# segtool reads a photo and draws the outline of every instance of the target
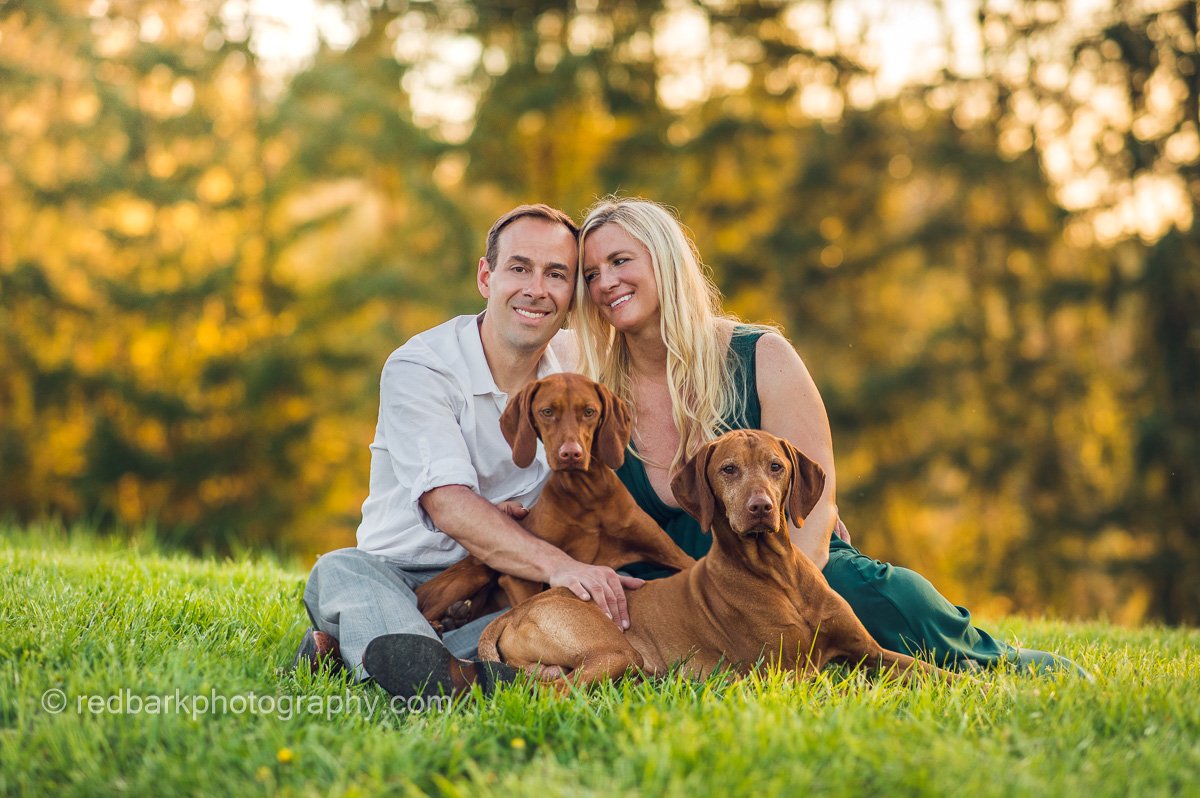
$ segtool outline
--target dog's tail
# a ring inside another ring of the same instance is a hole
[[[885,649],[881,649],[876,655],[869,655],[861,661],[867,669],[873,672],[887,675],[904,683],[911,683],[922,672],[935,678],[955,681],[963,679],[961,675],[938,667],[922,660],[903,654]]]

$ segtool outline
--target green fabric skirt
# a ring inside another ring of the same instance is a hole
[[[831,541],[829,559],[823,573],[832,588],[847,601],[867,629],[880,645],[887,649],[920,657],[946,667],[958,669],[993,666],[1004,660],[1018,664],[1019,656],[1015,649],[972,625],[970,612],[944,598],[926,578],[911,570],[879,561],[864,555],[851,545],[836,537]]]

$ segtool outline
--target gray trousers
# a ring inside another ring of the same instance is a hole
[[[368,677],[362,665],[363,654],[369,642],[382,635],[398,633],[420,634],[436,639],[437,635],[418,610],[414,589],[438,574],[442,569],[406,570],[385,559],[354,548],[344,548],[322,555],[311,570],[304,594],[304,603],[314,627],[338,639],[343,660],[360,681]],[[476,658],[479,637],[485,627],[503,612],[495,612],[444,634],[442,641],[455,656],[465,659]]]

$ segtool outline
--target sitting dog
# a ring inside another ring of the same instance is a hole
[[[622,465],[631,430],[625,403],[602,386],[578,374],[560,373],[532,383],[511,399],[501,417],[501,432],[513,450],[513,461],[522,468],[533,462],[538,437],[542,440],[552,472],[539,498],[522,522],[524,528],[579,561],[616,568],[640,561],[654,562],[679,570],[695,564],[635,502],[614,472]],[[450,629],[505,605],[496,594],[499,587],[511,607],[541,591],[542,585],[499,573],[471,555],[416,589],[419,610],[437,628]]]
[[[760,431],[738,430],[724,435],[703,447],[672,479],[672,490],[680,505],[714,535],[712,550],[689,570],[648,584],[627,595],[631,627],[622,634],[593,603],[581,601],[566,589],[555,588],[519,605],[487,626],[479,642],[480,658],[516,666],[560,687],[620,677],[630,669],[654,675],[681,661],[686,673],[702,678],[723,665],[745,673],[760,662],[795,670],[799,674],[814,674],[832,660],[890,672],[906,680],[918,669],[958,679],[956,675],[878,645],[854,614],[847,602],[830,588],[815,564],[793,545],[788,533],[787,516],[799,526],[821,496],[825,479],[822,469],[786,441]]]

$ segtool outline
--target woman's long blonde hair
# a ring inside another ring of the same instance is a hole
[[[660,307],[660,330],[667,349],[667,383],[671,398],[673,419],[680,434],[680,443],[669,467],[672,472],[702,445],[727,430],[726,420],[738,404],[734,367],[727,356],[727,340],[717,333],[718,319],[736,320],[721,311],[721,295],[702,263],[694,245],[673,213],[662,205],[645,199],[606,197],[590,209],[580,229],[580,264],[577,277],[577,307],[571,318],[580,352],[579,365],[581,372],[605,385],[634,408],[629,350],[625,336],[607,323],[589,296],[583,273],[583,245],[589,233],[606,224],[616,224],[649,250]]]

